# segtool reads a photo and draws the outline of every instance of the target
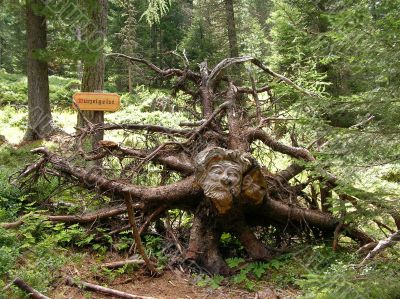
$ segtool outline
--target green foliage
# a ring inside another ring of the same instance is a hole
[[[149,257],[154,256],[158,262],[158,267],[161,269],[167,264],[168,260],[168,258],[164,253],[163,239],[161,237],[152,235],[147,235],[143,238],[145,239],[143,243],[144,246]]]
[[[216,275],[212,276],[203,275],[199,277],[198,278],[197,285],[201,287],[211,287],[212,289],[216,289],[220,287],[221,283],[224,281],[224,277],[220,275]]]
[[[3,70],[0,69],[0,105],[2,106],[6,104],[27,104],[27,79],[24,75],[11,74],[7,73]]]
[[[399,269],[397,263],[383,263],[361,269],[357,269],[344,263],[338,262],[327,269],[323,272],[305,274],[304,279],[297,281],[298,285],[307,292],[300,298],[315,298],[319,299],[338,298],[348,299],[359,298],[367,299],[382,298],[382,299],[397,298],[400,291],[400,286],[398,273]]]
[[[4,287],[8,281],[16,277],[19,277],[26,281],[29,285],[41,292],[47,293],[51,284],[57,276],[58,270],[65,264],[67,260],[62,249],[57,246],[57,242],[53,235],[47,235],[43,227],[49,225],[43,224],[43,219],[36,218],[25,222],[18,231],[4,229],[0,227],[0,242],[2,245],[0,248],[0,288]],[[3,293],[0,298],[21,298],[26,295],[14,287]]]
[[[394,168],[390,170],[382,176],[382,179],[387,180],[385,181],[400,183],[400,169],[396,169]]]
[[[26,76],[17,74],[10,74],[0,69],[0,106],[9,105],[27,105],[27,80]],[[67,107],[71,106],[72,95],[79,90],[79,81],[75,79],[64,78],[57,76],[49,76],[50,96],[50,103],[56,106]]]
[[[152,25],[160,22],[161,17],[165,15],[168,11],[169,7],[171,4],[172,0],[148,0],[148,7],[144,13],[142,15],[146,20],[149,25]]]
[[[229,258],[226,260],[227,264],[230,268],[234,268],[238,266],[245,261],[243,258],[233,257],[234,258]]]

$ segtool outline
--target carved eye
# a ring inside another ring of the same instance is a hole
[[[239,178],[239,174],[237,172],[233,171],[228,171],[228,176],[235,178]]]
[[[223,170],[222,168],[217,166],[218,167],[212,167],[210,171],[212,174],[216,174],[218,175],[223,174]]]

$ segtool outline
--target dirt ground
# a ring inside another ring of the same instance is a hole
[[[225,287],[221,287],[215,290],[209,288],[196,286],[193,280],[180,272],[165,271],[162,276],[154,278],[138,273],[129,276],[125,275],[118,277],[115,281],[108,285],[108,287],[114,289],[138,296],[146,296],[160,299],[175,298],[173,299],[222,298],[255,298],[255,293],[251,293],[241,290],[229,289]],[[111,297],[95,293],[85,292],[77,288],[64,285],[59,285],[53,293],[53,298],[62,299],[71,298],[75,299],[92,298],[109,298]],[[93,283],[99,284],[99,281],[90,281]]]
[[[151,277],[146,274],[143,268],[128,274],[122,274],[113,279],[108,278],[102,273],[93,272],[93,267],[100,262],[93,259],[88,256],[80,267],[73,265],[65,267],[60,274],[60,276],[69,276],[87,282],[107,287],[134,295],[151,297],[159,299],[205,299],[203,298],[261,299],[295,298],[296,292],[289,289],[284,290],[271,286],[266,282],[261,282],[257,287],[257,292],[250,292],[235,285],[227,284],[223,284],[216,289],[209,287],[201,287],[197,285],[198,276],[188,274],[177,269],[164,270],[161,276],[157,277]],[[49,296],[56,299],[76,299],[99,298],[112,298],[112,297],[93,292],[84,291],[76,287],[67,286],[64,279],[60,278]],[[114,256],[110,261],[108,258],[107,262],[116,261]]]

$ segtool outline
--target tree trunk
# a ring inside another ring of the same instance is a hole
[[[128,90],[130,95],[133,91],[132,80],[132,74],[133,70],[131,65],[129,65],[128,68]]]
[[[26,8],[27,47],[27,66],[28,88],[28,127],[24,139],[27,140],[36,140],[49,136],[54,130],[51,113],[49,98],[48,63],[38,58],[39,53],[47,48],[47,38],[46,17],[37,14],[36,10],[43,7],[42,1],[38,0],[27,1]]]
[[[82,62],[79,58],[76,63],[76,71],[78,80],[82,81],[83,75],[83,69]],[[82,40],[82,31],[80,26],[77,26],[76,29],[76,38],[78,42],[81,42]]]
[[[92,26],[87,26],[86,37],[87,44],[89,49],[88,50],[93,52],[93,54],[97,54],[97,57],[94,63],[87,61],[85,62],[82,81],[81,91],[88,92],[103,91],[104,87],[105,64],[103,52],[104,48],[104,41],[106,33],[107,21],[107,0],[98,0],[96,6],[89,8],[91,10],[92,22]],[[84,111],[83,113],[90,122],[94,124],[104,123],[104,112],[100,111]],[[101,130],[92,137],[92,146],[93,148],[97,146],[98,141],[102,140],[105,132]],[[85,124],[82,118],[78,113],[78,127],[83,127]]]
[[[229,49],[230,57],[237,57],[239,56],[239,52],[237,42],[237,35],[235,22],[234,11],[233,0],[225,0],[225,6],[227,25],[228,35],[229,45]]]

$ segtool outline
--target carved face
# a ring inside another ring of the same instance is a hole
[[[243,198],[251,202],[256,205],[261,204],[267,192],[266,187],[267,189],[267,184],[265,179],[262,173],[259,169],[251,170],[243,179],[242,188],[242,194]]]
[[[222,160],[211,165],[207,174],[201,184],[202,187],[206,196],[211,199],[220,214],[226,213],[232,206],[233,198],[239,195],[241,190],[241,186],[242,174],[240,165],[231,161],[226,160]]]

